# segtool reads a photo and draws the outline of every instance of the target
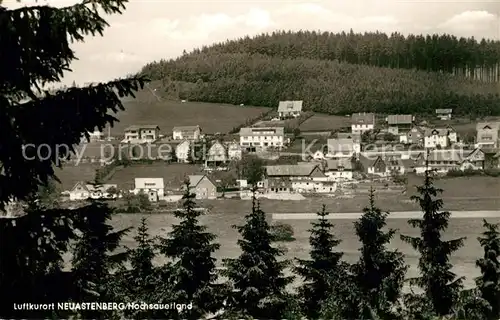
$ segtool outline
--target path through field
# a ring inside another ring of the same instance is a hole
[[[482,219],[485,215],[488,221],[494,223],[500,222],[500,211],[486,213],[469,211],[468,213],[455,213],[456,218],[451,219],[449,228],[444,237],[446,238],[467,237],[463,247],[452,257],[455,272],[461,276],[466,276],[466,286],[473,285],[474,278],[480,274],[475,266],[475,260],[483,254],[477,238],[482,231]],[[236,230],[230,226],[243,223],[243,214],[229,214],[225,213],[208,215],[201,217],[201,222],[208,226],[209,230],[217,234],[221,248],[217,254],[218,259],[235,257],[240,253],[236,242],[239,236]],[[417,276],[417,269],[418,255],[411,247],[399,239],[399,234],[404,234],[414,236],[418,235],[418,230],[411,228],[407,223],[406,218],[416,216],[416,212],[412,214],[405,213],[406,217],[402,219],[388,219],[388,227],[399,229],[390,247],[399,250],[405,254],[406,261],[410,266],[408,277]],[[339,247],[345,253],[344,257],[346,261],[353,262],[357,260],[359,243],[354,232],[353,224],[355,216],[336,217],[334,233],[343,241]],[[287,258],[308,258],[309,245],[308,240],[311,220],[292,219],[278,220],[294,227],[296,242],[283,244],[288,248]],[[171,214],[147,215],[152,234],[165,236],[172,224],[178,222]],[[117,215],[113,221],[114,227],[118,229],[130,226],[138,226],[142,215],[134,214]],[[132,232],[124,238],[124,244],[131,247],[135,246],[132,236],[136,233]],[[272,220],[272,214],[268,218]]]

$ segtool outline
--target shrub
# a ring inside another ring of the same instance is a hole
[[[271,226],[274,237],[274,240],[280,242],[291,242],[296,240],[294,237],[294,232],[293,227],[289,224],[281,223],[277,223],[272,226]]]

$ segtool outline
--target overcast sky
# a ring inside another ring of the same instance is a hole
[[[74,45],[79,60],[72,65],[73,72],[66,76],[64,82],[70,84],[74,79],[78,84],[90,81],[103,81],[124,76],[128,73],[137,71],[146,63],[163,58],[172,58],[181,54],[184,49],[188,51],[202,45],[279,29],[339,31],[352,29],[356,32],[373,31],[412,33],[450,33],[459,36],[470,36],[500,39],[500,0],[481,1],[477,0],[460,1],[388,0],[344,0],[306,1],[219,1],[199,0],[195,1],[149,0],[132,0],[123,15],[106,17],[111,26],[105,32],[104,37],[88,37],[85,42]],[[30,5],[34,0],[26,0],[17,5],[14,0],[4,0],[3,5],[13,8],[22,5]],[[37,1],[57,6],[68,5],[77,2],[68,0]]]

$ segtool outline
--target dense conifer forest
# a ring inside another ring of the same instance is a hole
[[[389,35],[378,33],[356,34],[352,32],[339,34],[314,32],[278,32],[228,41],[187,52],[177,59],[154,62],[145,66],[141,72],[154,80],[162,80],[167,93],[177,98],[209,102],[254,105],[276,107],[279,100],[303,99],[306,108],[313,111],[337,114],[345,114],[361,111],[371,111],[383,113],[433,113],[435,108],[453,108],[455,114],[480,116],[500,114],[499,79],[499,58],[500,46],[498,41],[459,38],[449,35],[412,35],[405,37],[397,33]]]

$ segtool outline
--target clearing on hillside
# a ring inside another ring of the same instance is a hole
[[[185,102],[169,100],[143,101],[139,98],[134,100],[125,100],[123,103],[125,110],[118,113],[116,117],[119,121],[111,130],[111,134],[115,136],[123,136],[125,128],[131,125],[150,124],[155,124],[159,126],[160,130],[163,135],[170,135],[174,126],[200,125],[204,133],[226,133],[235,127],[242,125],[248,120],[256,118],[261,114],[269,110],[269,108],[260,107],[240,106],[194,102]]]
[[[339,129],[343,127],[350,127],[350,118],[341,116],[330,115],[322,114],[315,114],[300,125],[299,129],[304,132],[311,131],[331,131]]]
[[[67,164],[60,168],[54,168],[55,174],[59,179],[61,183],[56,183],[56,187],[62,191],[70,190],[76,183],[81,181],[83,182],[94,181],[96,170],[101,166],[98,164],[84,163],[77,165],[71,164]]]

